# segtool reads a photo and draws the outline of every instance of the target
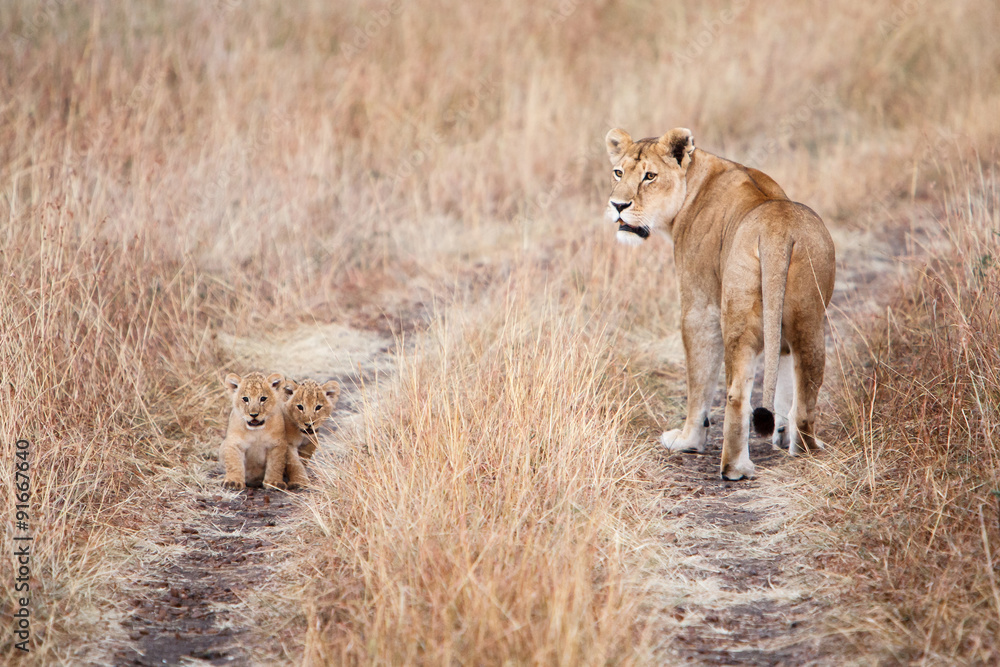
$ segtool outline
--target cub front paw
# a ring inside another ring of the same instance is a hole
[[[288,485],[288,489],[293,489],[302,488],[308,486],[309,482],[308,478],[294,478],[289,480]]]
[[[226,479],[223,483],[223,487],[227,489],[236,490],[241,490],[245,488],[245,482],[238,480],[230,479]]]
[[[276,488],[280,490],[286,490],[288,487],[285,482],[281,481],[269,481],[265,480],[263,485]]]

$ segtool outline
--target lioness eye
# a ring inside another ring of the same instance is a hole
[[[245,396],[241,398],[243,399],[243,401],[247,403],[249,402],[249,398]]]
[[[621,169],[614,169],[613,172],[614,176],[618,179],[622,178],[623,172]]]
[[[646,172],[644,176],[644,180],[648,181],[652,181],[656,176],[657,174],[650,172]]]
[[[304,411],[304,409],[302,405],[300,404],[298,404],[297,407],[300,411]]]

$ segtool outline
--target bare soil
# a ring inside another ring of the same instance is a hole
[[[246,640],[251,631],[241,621],[239,608],[247,594],[267,584],[269,551],[274,546],[270,534],[287,521],[294,507],[288,494],[272,490],[248,489],[245,493],[226,498],[219,494],[198,495],[193,498],[195,514],[191,525],[183,527],[174,537],[176,545],[182,547],[176,560],[165,563],[141,583],[148,594],[134,598],[135,611],[123,623],[135,645],[122,649],[116,656],[116,664],[147,665],[179,664],[184,659],[206,662],[213,665],[246,664],[250,661]]]

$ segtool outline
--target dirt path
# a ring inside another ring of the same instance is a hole
[[[121,623],[131,642],[115,651],[113,663],[123,665],[207,664],[217,665],[252,664],[262,652],[281,656],[282,648],[275,639],[273,646],[261,646],[259,641],[269,633],[248,626],[249,611],[278,568],[276,544],[291,539],[300,520],[297,497],[310,491],[284,492],[254,488],[239,493],[221,488],[222,471],[214,457],[217,441],[200,445],[200,463],[193,465],[188,477],[176,481],[166,489],[159,509],[162,520],[137,547],[136,581],[125,585],[131,610]],[[335,379],[342,385],[342,395],[334,413],[334,434],[328,424],[312,466],[333,465],[345,436],[360,423],[362,388],[393,368],[387,341],[378,335],[335,325],[318,325],[301,329],[291,341],[255,341],[227,338],[222,341],[236,357],[246,359],[249,366],[278,370],[293,378]]]
[[[772,449],[769,438],[751,438],[751,456],[757,466],[757,479],[739,482],[723,481],[719,474],[724,409],[720,389],[712,412],[708,451],[704,454],[662,454],[663,511],[668,533],[670,571],[664,574],[663,591],[667,622],[661,657],[667,664],[772,665],[842,664],[843,649],[824,623],[825,614],[843,592],[844,583],[824,573],[814,560],[802,529],[808,518],[808,510],[786,482],[799,466],[811,463]],[[879,310],[880,294],[887,295],[898,265],[895,258],[903,252],[902,235],[875,237],[869,233],[838,233],[838,286],[830,312],[826,386],[822,395],[831,396],[839,381],[836,346],[853,337],[851,319]],[[757,379],[754,405],[758,405],[762,371]],[[820,417],[829,420],[835,416],[828,405]],[[675,387],[683,395],[683,383]]]
[[[661,578],[664,637],[657,658],[667,664],[781,665],[836,664],[837,645],[823,627],[824,610],[834,603],[840,582],[828,580],[815,566],[802,542],[800,523],[806,517],[801,503],[782,481],[802,463],[771,449],[769,439],[753,439],[750,448],[759,476],[750,482],[727,482],[718,478],[723,406],[714,407],[707,454],[658,455],[669,567]],[[251,664],[264,655],[283,655],[281,644],[261,646],[269,631],[248,627],[249,612],[279,567],[276,544],[293,539],[299,516],[299,494],[257,489],[238,494],[221,489],[221,471],[214,457],[217,441],[200,445],[201,462],[164,491],[161,521],[139,547],[134,582],[127,584],[129,609],[121,624],[131,641],[114,654],[115,665],[202,664]],[[387,337],[334,325],[305,326],[289,341],[257,341],[220,337],[235,357],[254,367],[278,370],[293,378],[338,379],[344,391],[334,417],[340,432],[325,435],[324,450],[313,465],[333,465],[340,445],[360,423],[361,386],[393,368]],[[875,280],[883,286],[900,250],[898,243],[857,233],[837,237],[839,257],[838,287],[831,315],[832,341],[847,337],[849,318],[872,305]],[[835,380],[835,353],[830,349],[827,396]],[[669,361],[684,363],[676,345],[667,345]]]

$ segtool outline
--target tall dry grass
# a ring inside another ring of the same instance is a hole
[[[600,138],[615,124],[641,136],[687,125],[703,148],[756,163],[835,226],[881,225],[879,205],[928,190],[927,157],[948,161],[941,133],[978,148],[995,142],[1000,48],[987,28],[998,22],[992,2],[829,4],[712,2],[468,3],[185,2],[136,5],[105,0],[92,3],[14,1],[0,4],[0,285],[3,375],[16,389],[0,416],[3,445],[0,475],[10,478],[14,440],[26,435],[33,441],[35,660],[64,663],[108,632],[95,618],[115,605],[115,578],[135,533],[148,527],[163,468],[184,466],[193,441],[217,438],[223,405],[214,383],[217,370],[229,361],[212,334],[287,333],[311,318],[361,324],[429,302],[438,303],[438,350],[406,361],[396,397],[370,416],[371,470],[358,458],[356,476],[327,488],[318,515],[349,532],[316,545],[316,558],[358,585],[312,600],[308,656],[340,656],[352,637],[357,658],[377,660],[373,635],[405,658],[407,635],[392,632],[406,621],[424,644],[414,659],[642,660],[644,601],[622,594],[635,579],[633,542],[614,538],[644,523],[642,492],[630,479],[637,461],[622,419],[638,406],[619,365],[640,338],[668,335],[677,325],[670,266],[665,247],[641,256],[611,249],[599,217],[608,174]],[[539,391],[491,383],[504,368]],[[429,532],[451,524],[467,532],[451,542]],[[550,596],[509,600],[533,581]],[[502,508],[525,511],[524,529]],[[401,495],[427,505],[388,506]],[[10,562],[1,562],[0,579],[11,580]],[[514,629],[499,608],[525,624]],[[4,588],[3,616],[14,601]],[[484,470],[507,475],[491,483]],[[503,459],[500,443],[519,457]]]
[[[941,218],[941,242],[891,306],[885,320],[871,332],[857,362],[849,368],[856,381],[844,404],[848,437],[833,468],[836,498],[823,514],[838,524],[837,537],[850,545],[831,561],[831,567],[848,573],[857,584],[858,598],[850,605],[858,640],[889,660],[930,664],[993,664],[1000,658],[1000,348],[1000,323],[995,296],[1000,292],[1000,185],[994,167],[965,173]]]
[[[307,604],[309,611],[305,656],[308,663],[430,663],[535,664],[634,663],[648,660],[650,604],[643,576],[653,555],[644,526],[655,513],[656,496],[644,488],[642,470],[647,454],[627,432],[634,384],[616,347],[620,337],[607,330],[607,322],[552,294],[543,275],[528,273],[533,282],[543,282],[537,293],[499,289],[496,311],[435,321],[425,350],[401,357],[399,381],[384,399],[391,408],[368,415],[362,452],[356,454],[325,483],[322,499],[311,503],[325,539],[308,557],[319,558]]]

